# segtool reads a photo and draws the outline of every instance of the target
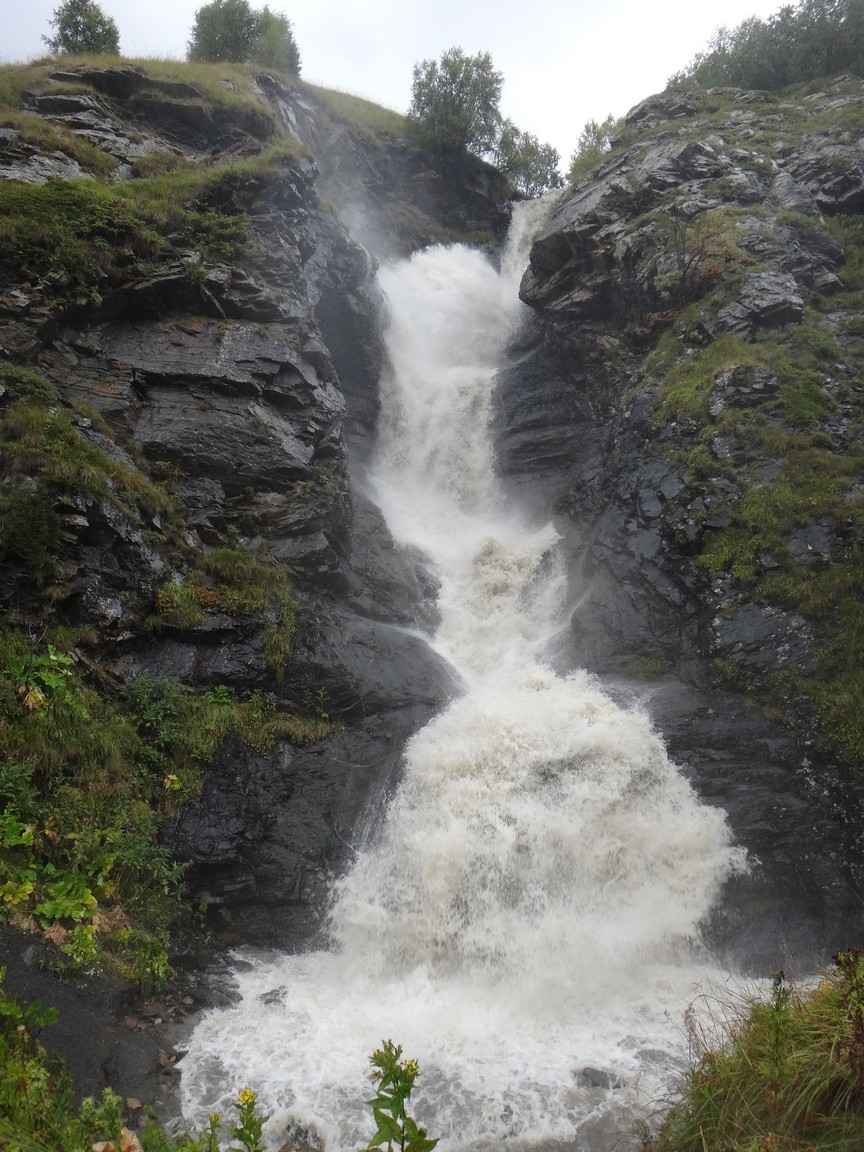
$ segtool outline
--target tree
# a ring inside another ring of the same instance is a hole
[[[497,168],[509,177],[515,188],[529,197],[536,197],[548,189],[562,187],[563,179],[558,169],[559,155],[551,144],[541,144],[535,135],[520,131],[509,119],[504,121],[495,149],[494,161]]]
[[[49,24],[57,33],[52,37],[41,37],[52,54],[94,53],[114,55],[119,54],[119,31],[116,22],[104,13],[95,0],[66,0],[54,12]]]
[[[301,66],[299,52],[293,33],[291,23],[284,14],[271,12],[266,5],[257,18],[256,37],[250,48],[249,60],[261,65],[278,69],[299,76]]]
[[[187,45],[187,55],[190,60],[212,62],[254,62],[300,75],[300,58],[290,21],[282,14],[271,11],[266,5],[261,12],[254,12],[247,0],[213,0],[196,11],[190,40]]]
[[[425,60],[414,66],[411,104],[408,114],[409,132],[418,145],[444,156],[455,158],[467,151],[481,154],[490,152],[494,147],[501,123],[501,116],[498,108],[503,84],[503,75],[494,69],[491,57],[487,52],[467,57],[460,48],[451,48],[444,52],[439,61]]]
[[[594,120],[587,121],[580,134],[576,149],[571,158],[568,179],[572,182],[600,161],[603,155],[611,148],[613,139],[622,129],[624,125],[623,119],[617,119],[611,113],[600,123]]]
[[[667,87],[698,87],[731,86],[771,90],[841,72],[864,73],[864,0],[801,0],[797,6],[785,5],[765,21],[752,16],[732,30],[722,27],[718,29],[705,52],[698,53],[687,68],[670,78]]]

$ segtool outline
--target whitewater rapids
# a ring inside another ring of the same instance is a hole
[[[379,274],[390,310],[379,449],[370,484],[396,541],[422,551],[438,583],[439,629],[428,641],[453,667],[462,692],[407,745],[401,779],[378,831],[333,889],[326,949],[297,956],[245,953],[238,974],[239,1004],[208,1013],[195,1029],[183,1067],[184,1113],[199,1124],[214,1108],[228,1115],[238,1089],[251,1084],[271,1119],[266,1130],[272,1149],[293,1135],[331,1152],[364,1146],[374,1131],[369,1108],[368,1056],[388,1037],[421,1063],[411,1110],[445,1151],[497,1146],[602,1149],[627,1136],[645,1107],[667,1089],[685,1047],[682,1013],[704,985],[722,986],[727,976],[706,967],[699,930],[729,876],[746,865],[720,810],[700,803],[643,714],[615,705],[585,672],[557,676],[543,660],[548,642],[564,624],[565,580],[552,525],[529,523],[505,502],[496,479],[488,428],[494,380],[522,318],[517,284],[544,207],[533,202],[518,209],[500,271],[478,252],[456,246],[428,250]]]

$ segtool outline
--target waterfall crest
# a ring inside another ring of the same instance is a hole
[[[423,550],[438,581],[440,626],[430,641],[460,675],[464,690],[406,748],[403,775],[378,834],[334,887],[329,951],[290,957],[257,956],[239,976],[241,1003],[208,1015],[194,1032],[182,1079],[187,1113],[201,1116],[248,1082],[260,1091],[275,1148],[288,1130],[306,1129],[329,1150],[365,1144],[371,1129],[364,1105],[368,1054],[391,1035],[422,1065],[414,1105],[419,1120],[450,1149],[579,1139],[579,1148],[600,1147],[610,1125],[623,1129],[638,1102],[663,1087],[681,1042],[678,1020],[704,970],[698,963],[699,924],[744,856],[731,843],[723,812],[700,803],[643,715],[616,706],[584,671],[558,676],[542,661],[544,644],[560,625],[565,586],[553,526],[528,523],[506,503],[496,483],[487,427],[494,379],[522,313],[516,288],[542,204],[520,206],[500,272],[479,253],[458,246],[428,250],[380,274],[390,307],[380,449],[370,482],[397,542]],[[585,1066],[604,1069],[616,1092],[579,1079]]]

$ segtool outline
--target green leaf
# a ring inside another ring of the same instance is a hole
[[[424,1129],[420,1129],[418,1137],[409,1141],[405,1144],[405,1148],[404,1152],[429,1152],[438,1144],[438,1138],[432,1139],[427,1138]]]
[[[383,1134],[387,1140],[397,1140],[401,1141],[402,1132],[400,1127],[395,1120],[380,1109],[373,1109],[373,1114],[375,1121],[378,1126],[378,1134]]]

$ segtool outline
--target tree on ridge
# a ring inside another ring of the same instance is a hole
[[[253,10],[247,0],[212,0],[196,11],[190,39],[187,45],[187,57],[190,61],[246,63],[252,62],[300,75],[300,57],[290,21],[283,14],[271,11],[267,5],[259,13]]]
[[[438,61],[428,59],[414,65],[411,104],[407,117],[409,137],[419,146],[446,162],[456,164],[469,152],[490,157],[497,168],[509,178],[515,188],[528,196],[535,196],[547,189],[561,186],[562,180],[558,167],[559,155],[550,144],[541,144],[536,136],[519,130],[513,122],[502,117],[499,106],[504,77],[495,69],[489,52],[468,56],[461,48],[453,47],[444,52]]]
[[[52,54],[62,54],[93,53],[115,55],[119,54],[119,31],[116,22],[109,16],[92,0],[65,0],[53,13],[49,26],[55,29],[54,37],[42,36],[43,40]]]

